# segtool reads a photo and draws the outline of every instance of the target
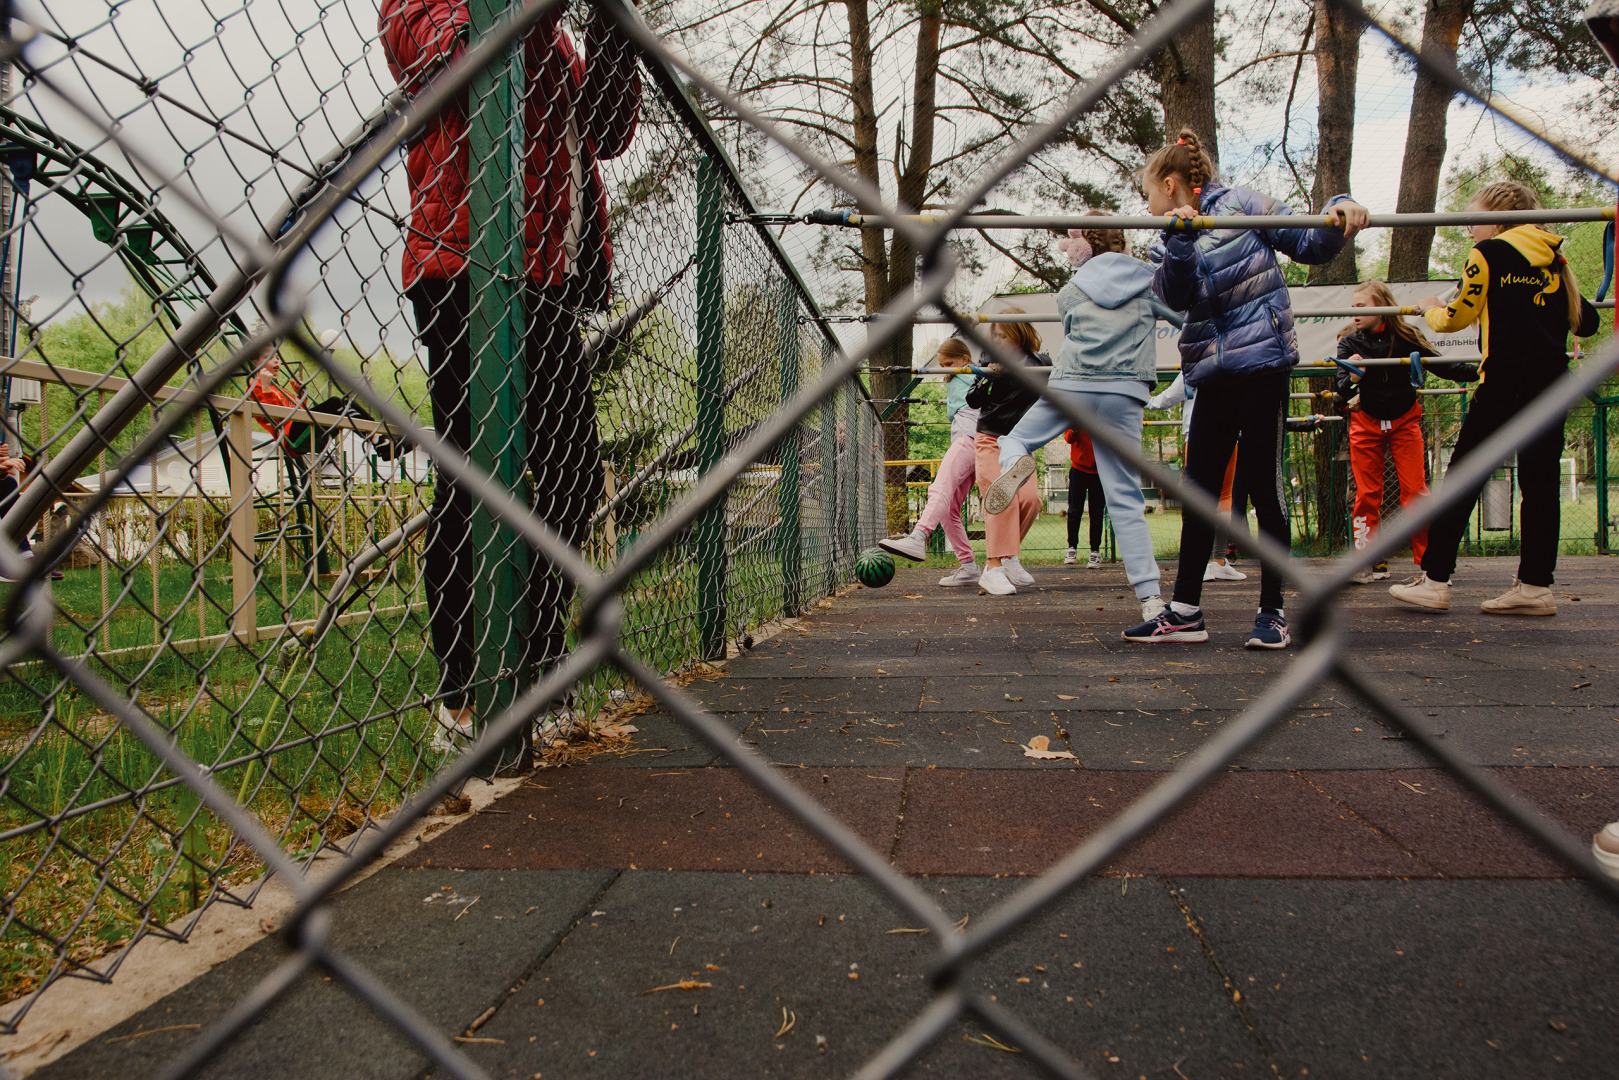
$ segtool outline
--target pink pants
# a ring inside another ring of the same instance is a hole
[[[1032,479],[1021,487],[1013,504],[1000,514],[986,515],[986,557],[991,560],[1018,557],[1021,542],[1040,515],[1041,505],[1036,483]],[[975,437],[976,477],[980,492],[987,492],[989,487],[1001,474],[997,436],[980,433]]]
[[[952,441],[929,488],[927,503],[916,525],[927,534],[942,525],[951,548],[964,566],[974,564],[975,557],[964,526],[961,510],[974,481],[976,466],[973,440],[965,436]]]

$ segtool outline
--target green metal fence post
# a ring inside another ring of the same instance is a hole
[[[861,396],[852,385],[845,393],[845,418],[840,428],[839,453],[845,457],[844,465],[847,477],[845,484],[846,540],[850,552],[858,552],[860,548],[860,528],[859,495],[862,477],[859,468],[860,453],[859,434],[860,430],[858,410]]]
[[[525,270],[523,211],[522,42],[513,43],[504,61],[492,64],[475,77],[469,93],[470,182],[468,195],[471,229],[468,264],[471,294],[469,407],[474,418],[470,461],[528,502],[525,477],[526,435],[521,418],[526,379],[523,357],[524,321],[522,281]],[[476,715],[481,721],[494,716],[517,697],[528,636],[526,593],[529,561],[527,547],[480,504],[473,505],[468,556],[478,560],[473,601],[477,620]],[[516,0],[470,0],[469,13],[474,40],[496,24]]]
[[[1601,554],[1609,554],[1608,471],[1608,460],[1607,401],[1600,400],[1593,403],[1592,420],[1592,438],[1593,478],[1595,486],[1597,521],[1595,544],[1597,552]]]
[[[836,533],[838,477],[838,458],[836,450],[836,412],[840,389],[821,401],[817,409],[820,425],[820,495],[818,503],[821,509],[820,548],[822,555],[823,593],[831,593],[837,586],[837,540]],[[830,343],[823,343],[821,371],[833,362],[833,352]]]
[[[778,480],[779,554],[782,578],[782,612],[785,617],[797,616],[802,608],[802,557],[800,515],[800,453],[799,428],[795,426],[780,446],[780,470]],[[780,369],[780,401],[786,403],[798,394],[802,353],[798,321],[799,301],[791,280],[784,280],[779,315],[781,346]]]
[[[721,165],[706,155],[697,164],[696,260],[696,438],[701,472],[705,474],[721,460],[725,452],[723,231],[724,197]],[[698,518],[695,529],[699,603],[698,621],[700,655],[707,660],[725,658],[727,613],[726,498],[721,498]]]

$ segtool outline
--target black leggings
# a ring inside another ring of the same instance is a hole
[[[1561,488],[1560,461],[1564,447],[1564,423],[1561,419],[1517,452],[1517,473],[1521,496],[1521,538],[1518,580],[1524,584],[1545,587],[1553,585],[1560,535]],[[1507,423],[1548,384],[1518,385],[1492,375],[1474,394],[1450,459],[1453,466],[1471,455],[1479,444]],[[1459,544],[1483,487],[1480,482],[1430,525],[1421,567],[1432,580],[1448,583],[1455,569]],[[1548,368],[1559,374],[1555,360],[1548,360]]]
[[[1245,493],[1255,509],[1260,530],[1286,548],[1290,543],[1290,529],[1282,508],[1281,475],[1282,434],[1289,389],[1289,375],[1286,371],[1262,375],[1237,384],[1198,387],[1186,455],[1186,479],[1217,499],[1233,448],[1238,452],[1234,489]],[[1190,513],[1183,513],[1179,563],[1173,601],[1199,607],[1205,569],[1213,549],[1216,528]],[[1268,568],[1262,568],[1260,606],[1279,609],[1284,605],[1282,577]]]
[[[1088,495],[1090,508],[1089,537],[1091,551],[1100,551],[1104,524],[1105,496],[1098,472],[1085,472],[1071,467],[1069,474],[1069,501],[1067,523],[1067,547],[1077,548],[1079,519]]]
[[[527,388],[520,430],[527,438],[526,459],[533,480],[533,511],[575,547],[581,543],[602,496],[603,483],[596,410],[574,310],[560,301],[559,291],[530,285],[525,291],[527,322],[525,348]],[[447,708],[463,708],[477,675],[478,631],[488,627],[487,613],[476,611],[473,600],[483,557],[472,540],[472,498],[442,471],[438,472],[425,543],[424,578],[433,648],[440,664],[439,691]],[[427,350],[430,394],[437,435],[465,454],[473,443],[473,419],[468,383],[473,369],[467,332],[471,288],[464,277],[452,281],[422,280],[409,289],[421,341]],[[536,551],[526,549],[530,562],[525,611],[512,612],[514,624],[526,613],[529,631],[515,672],[527,685],[565,652],[565,616],[574,588]]]

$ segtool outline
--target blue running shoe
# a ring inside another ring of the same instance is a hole
[[[1149,643],[1178,642],[1204,642],[1209,639],[1201,611],[1193,615],[1185,616],[1175,613],[1172,607],[1165,607],[1163,611],[1151,619],[1123,633],[1122,637],[1129,641]]]
[[[1284,649],[1290,644],[1290,637],[1285,617],[1280,610],[1261,608],[1255,621],[1254,628],[1246,644],[1246,648]]]

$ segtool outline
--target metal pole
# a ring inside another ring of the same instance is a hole
[[[523,42],[517,41],[508,49],[505,61],[492,63],[475,77],[469,93],[470,186],[468,198],[472,229],[468,262],[471,294],[469,337],[471,356],[468,405],[474,418],[470,461],[523,498],[526,433],[522,420],[526,378],[522,353],[525,324],[522,285],[526,259],[523,235]],[[473,602],[477,628],[475,714],[480,722],[509,707],[516,698],[528,636],[527,601],[529,552],[512,531],[502,527],[482,505],[474,503],[469,542],[461,557],[478,559]],[[471,0],[468,6],[473,40],[490,30],[512,5],[511,0]]]
[[[245,410],[236,410],[228,419],[229,454],[235,461],[230,473],[230,499],[227,532],[231,542],[232,588],[232,627],[235,637],[244,642],[257,641],[256,595],[257,573],[257,516],[254,500],[250,422]]]
[[[802,555],[800,522],[799,427],[780,446],[780,470],[778,480],[779,553],[782,578],[782,610],[785,617],[798,615],[802,605]],[[799,299],[791,281],[784,281],[780,300],[779,329],[781,340],[779,400],[788,402],[798,393],[802,352],[798,323]]]
[[[1593,477],[1596,489],[1597,527],[1595,537],[1596,550],[1601,554],[1609,554],[1608,495],[1608,463],[1607,400],[1599,400],[1593,404],[1592,423]]]
[[[723,270],[724,187],[720,164],[706,154],[697,164],[696,252],[696,439],[701,474],[710,471],[724,455],[724,293]],[[695,521],[699,606],[699,655],[706,660],[725,658],[727,561],[726,550],[726,499],[719,499]]]
[[[1322,214],[1270,215],[1214,215],[1184,219],[1146,215],[1111,216],[985,214],[965,215],[952,221],[948,214],[903,215],[898,219],[929,226],[946,224],[953,229],[984,229],[1065,230],[1070,228],[1168,231],[1342,228]],[[1556,224],[1615,220],[1615,206],[1527,210],[1371,214],[1366,228],[1463,226],[1483,223],[1503,225],[1534,224]],[[892,216],[839,213],[840,219],[815,222],[821,224],[866,228],[892,228]]]

